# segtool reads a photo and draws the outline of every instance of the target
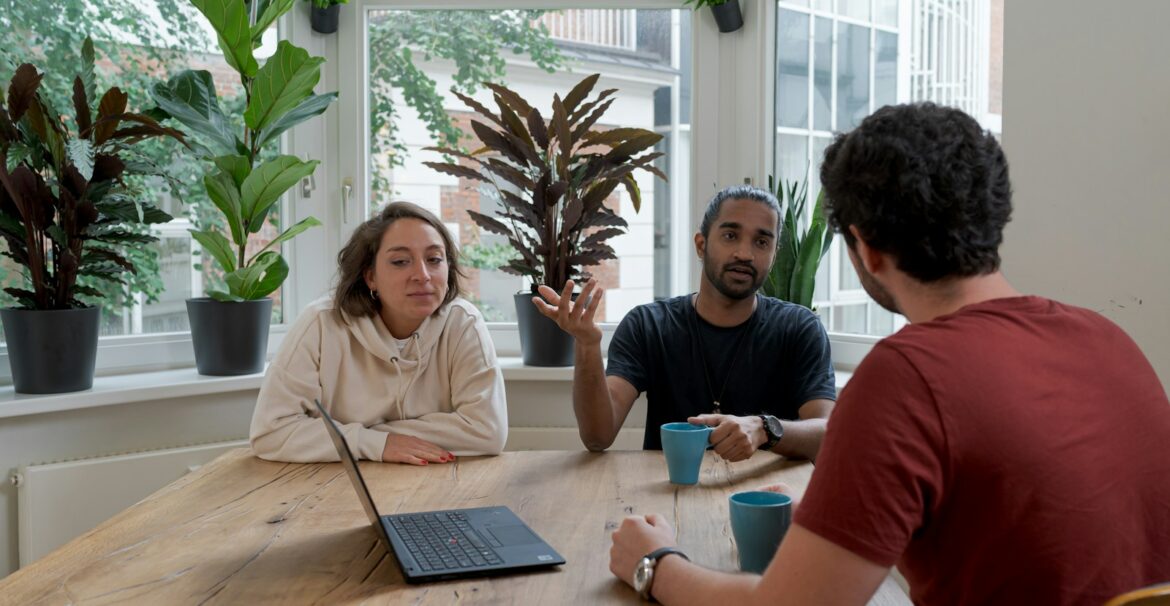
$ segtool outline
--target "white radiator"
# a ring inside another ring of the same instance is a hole
[[[246,439],[186,447],[23,467],[18,471],[18,537],[20,566],[27,565],[189,472],[231,449],[248,446]]]

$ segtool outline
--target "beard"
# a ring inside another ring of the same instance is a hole
[[[703,269],[706,279],[724,296],[733,300],[742,300],[754,295],[763,283],[765,277],[752,266],[746,263],[733,263],[725,265],[721,268],[716,268],[716,263],[704,257],[703,262]],[[750,274],[750,280],[746,284],[733,281],[728,274],[731,268],[747,270]]]
[[[859,279],[866,293],[879,305],[887,311],[897,314],[901,313],[894,298],[885,287],[878,282],[865,268],[859,261],[858,263],[851,252],[850,256]]]

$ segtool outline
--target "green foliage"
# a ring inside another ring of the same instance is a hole
[[[765,295],[801,305],[811,309],[817,271],[819,264],[831,245],[833,234],[828,228],[823,211],[824,190],[820,192],[812,212],[811,221],[804,218],[808,192],[808,182],[789,181],[785,183],[775,183],[770,175],[767,188],[773,191],[785,210],[777,246],[776,259],[762,287]]]
[[[487,245],[476,243],[463,246],[460,250],[460,261],[463,266],[471,269],[492,270],[516,260],[517,256],[516,250],[508,244],[502,243]]]
[[[435,81],[415,64],[415,60],[448,60],[454,63],[454,90],[466,95],[475,94],[481,81],[505,81],[506,54],[525,55],[539,68],[549,73],[565,67],[565,61],[543,25],[533,26],[533,22],[545,12],[537,10],[411,10],[394,12],[373,18],[369,26],[371,163],[385,162],[388,168],[404,165],[407,148],[399,136],[395,123],[399,109],[393,98],[397,90],[405,103],[416,111],[439,146],[458,148],[465,135],[447,113]],[[371,191],[382,197],[371,201],[376,207],[391,200],[392,188],[386,174],[376,163],[371,168]]]
[[[31,63],[20,64],[12,78],[5,104],[0,102],[0,236],[8,246],[4,254],[24,268],[23,288],[12,286],[4,291],[26,309],[50,310],[84,307],[88,298],[102,299],[103,292],[93,287],[92,280],[111,283],[120,290],[138,268],[126,258],[128,249],[158,241],[141,226],[169,221],[173,218],[143,199],[124,181],[123,175],[151,173],[151,164],[140,161],[130,146],[146,138],[172,137],[182,142],[183,134],[162,126],[148,116],[127,111],[128,96],[115,86],[98,98],[92,88],[95,56],[92,40],[86,38],[81,45],[82,66],[72,82],[72,130],[41,91],[43,76]]]
[[[619,185],[625,187],[636,212],[640,209],[641,195],[633,173],[640,168],[666,181],[667,177],[651,163],[664,154],[657,152],[635,156],[661,141],[661,134],[637,128],[591,130],[613,103],[616,89],[608,89],[589,99],[601,74],[593,74],[580,81],[563,99],[554,93],[551,116],[547,122],[540,112],[512,90],[500,85],[484,83],[490,89],[499,112],[493,112],[465,94],[454,93],[488,122],[472,121],[472,127],[484,147],[469,155],[453,148],[428,148],[461,160],[466,164],[429,162],[423,164],[441,173],[485,183],[485,190],[502,204],[501,220],[468,210],[469,217],[482,229],[505,237],[521,256],[499,267],[502,272],[533,278],[533,289],[543,283],[560,292],[568,280],[583,275],[580,268],[618,257],[605,241],[624,232],[627,222],[603,204]]]
[[[317,95],[312,92],[319,79],[323,58],[309,56],[308,52],[286,41],[280,41],[275,54],[259,67],[252,53],[268,27],[293,6],[290,0],[269,0],[252,7],[243,0],[191,0],[217,31],[219,44],[229,64],[239,73],[247,101],[242,126],[232,124],[221,106],[210,72],[187,70],[153,86],[152,93],[158,106],[154,111],[182,123],[197,142],[198,155],[210,164],[202,180],[208,196],[219,213],[230,240],[220,230],[207,227],[190,232],[224,272],[225,289],[208,289],[209,296],[221,301],[260,300],[278,289],[288,274],[288,265],[278,251],[269,249],[320,223],[312,216],[285,230],[262,249],[247,257],[248,236],[260,232],[281,198],[291,187],[314,171],[319,161],[303,161],[291,155],[272,156],[265,150],[286,129],[324,112],[338,94]]]

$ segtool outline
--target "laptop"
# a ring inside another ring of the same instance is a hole
[[[396,560],[406,581],[416,583],[480,576],[498,575],[548,568],[563,564],[565,560],[512,512],[509,508],[502,506],[432,511],[381,516],[378,512],[344,436],[319,401],[315,402],[342,463],[379,539]]]

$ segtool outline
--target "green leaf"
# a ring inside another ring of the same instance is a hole
[[[222,170],[230,175],[237,188],[241,187],[245,179],[251,171],[251,163],[246,156],[238,155],[225,155],[213,158],[213,162]]]
[[[202,231],[191,229],[189,231],[197,242],[201,245],[203,249],[213,256],[223,269],[227,272],[234,272],[236,268],[234,254],[230,243],[221,233],[210,231]]]
[[[322,57],[311,57],[307,51],[282,40],[278,44],[276,51],[259,70],[251,87],[251,97],[244,115],[245,121],[249,128],[256,130],[262,129],[298,105],[310,95],[320,78],[320,65],[326,60]]]
[[[210,297],[218,301],[225,302],[242,302],[246,299],[220,290],[210,290],[205,293]]]
[[[242,218],[249,234],[259,231],[270,208],[284,193],[301,179],[311,174],[319,162],[315,160],[304,162],[293,156],[285,155],[266,162],[255,168],[245,180],[241,188],[241,200]]]
[[[159,82],[151,89],[152,96],[161,109],[215,146],[221,152],[234,153],[237,148],[237,140],[229,121],[220,108],[211,74],[206,71],[185,70],[165,83]]]
[[[815,279],[819,262],[824,234],[824,230],[818,230],[807,235],[804,240],[790,286],[790,294],[794,302],[811,309],[813,295],[815,287]]]
[[[70,160],[84,179],[88,181],[93,178],[94,166],[94,150],[93,146],[88,139],[72,139],[67,144],[67,152]]]
[[[322,225],[322,223],[314,217],[308,217],[292,226],[280,234],[266,245],[253,259],[257,258],[260,254],[272,247],[277,246],[303,232],[313,227]]]
[[[267,251],[257,256],[255,260],[247,266],[237,271],[226,274],[225,279],[231,293],[247,300],[255,300],[263,298],[277,289],[287,277],[289,269],[287,264],[281,255],[274,251]]]
[[[96,99],[96,81],[95,68],[96,56],[94,46],[91,38],[87,36],[82,45],[81,55],[82,63],[80,77],[82,81],[86,99],[91,103]]]
[[[253,45],[255,46],[259,44],[265,31],[281,16],[291,9],[296,0],[273,0],[266,5],[261,5],[262,11],[256,23],[251,28],[250,32]]]
[[[238,246],[245,246],[247,237],[244,228],[241,210],[240,193],[231,175],[221,170],[204,176],[204,184],[210,198],[215,205],[223,214],[229,226],[233,242]]]
[[[338,98],[338,93],[333,92],[321,95],[312,95],[305,99],[298,105],[277,118],[256,135],[256,148],[262,148],[281,134],[296,125],[310,118],[325,112],[329,105]]]
[[[191,0],[193,4],[203,13],[217,33],[219,44],[229,65],[248,78],[254,77],[258,69],[258,65],[252,53],[252,39],[246,3],[241,0]]]

